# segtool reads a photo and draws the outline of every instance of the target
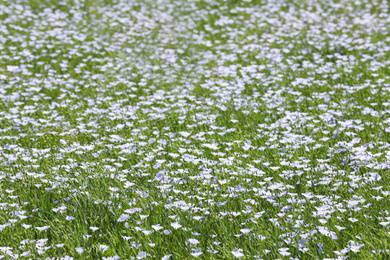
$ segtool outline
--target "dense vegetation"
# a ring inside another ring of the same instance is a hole
[[[0,259],[213,259],[389,259],[390,223],[390,149],[390,68],[390,18],[388,1],[348,0],[190,0],[61,0],[0,0]]]

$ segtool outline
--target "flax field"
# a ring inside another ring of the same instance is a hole
[[[148,259],[175,260],[192,259],[289,260],[308,259],[390,259],[390,13],[388,0],[29,0],[0,0],[0,259],[106,259]]]

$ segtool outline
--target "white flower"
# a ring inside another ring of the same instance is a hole
[[[97,227],[91,227],[90,228],[92,231],[96,231],[100,229]]]
[[[201,255],[202,254],[204,253],[202,252],[195,252],[190,254],[193,255],[191,256],[197,257]]]
[[[245,144],[241,147],[246,151],[249,150],[252,146],[248,143],[243,143]]]
[[[179,132],[183,137],[187,137],[191,135],[192,134],[184,131],[180,132]]]
[[[145,235],[149,235],[153,233],[155,231],[142,230],[142,231]]]
[[[218,144],[202,144],[203,147],[206,147],[214,150],[218,150],[219,149],[217,145]]]
[[[349,220],[354,223],[354,222],[358,222],[358,219],[352,218],[348,218],[348,220]]]
[[[160,163],[156,163],[153,167],[155,169],[157,169],[161,167],[161,164]]]
[[[75,248],[76,251],[80,254],[84,252],[84,251],[83,247],[78,247],[80,248]]]
[[[109,190],[113,192],[116,192],[120,190],[118,187],[109,187]]]
[[[26,229],[30,228],[32,225],[22,224],[21,225],[22,227]]]
[[[20,256],[26,256],[30,255],[30,251],[26,251],[22,253],[21,252]]]
[[[339,230],[343,230],[347,228],[344,227],[340,227],[342,226],[335,225],[335,227]]]
[[[66,218],[65,219],[69,221],[73,220],[76,218],[72,216],[66,216]]]
[[[170,255],[167,255],[161,258],[161,260],[168,260],[172,255],[173,254],[168,254]]]
[[[340,251],[333,251],[335,254],[340,256],[343,255],[347,254],[350,250],[349,248],[345,248]]]
[[[241,229],[240,231],[244,234],[246,234],[252,231],[252,229]]]
[[[35,227],[37,230],[42,231],[43,231],[50,228],[50,226],[44,226],[42,227]]]
[[[130,217],[130,216],[126,214],[122,214],[118,220],[119,222],[123,222],[131,218]]]
[[[232,251],[233,256],[239,258],[245,256],[242,252],[242,249],[239,249],[235,251]]]
[[[317,227],[319,228],[317,228],[320,233],[324,235],[333,238],[331,239],[337,240],[338,238],[335,232],[331,231],[328,231],[330,230],[326,227],[320,226]]]
[[[128,188],[136,184],[128,181],[126,181],[124,185],[124,188]]]
[[[350,241],[350,250],[356,253],[360,251],[360,248],[364,246],[364,244],[360,244],[355,242],[356,241]]]
[[[109,248],[107,245],[104,245],[100,244],[99,247],[99,249],[103,252],[107,251]]]
[[[194,245],[198,244],[200,242],[196,239],[189,239],[189,242]]]
[[[178,229],[183,226],[181,225],[177,222],[175,222],[171,224],[172,227],[176,229]]]
[[[137,259],[142,259],[146,257],[147,255],[147,253],[142,251],[137,255]]]
[[[291,253],[287,252],[289,249],[290,248],[281,248],[278,250],[281,255],[286,256],[291,255]]]
[[[155,225],[152,225],[152,228],[157,231],[163,229],[163,227],[159,224]]]

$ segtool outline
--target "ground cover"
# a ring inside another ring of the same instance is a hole
[[[243,1],[201,0],[98,0],[78,1],[0,0],[0,259],[337,259],[388,259],[390,235],[389,170],[390,92],[390,18],[388,1],[311,0],[247,0]]]

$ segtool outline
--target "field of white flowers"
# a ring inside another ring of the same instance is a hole
[[[0,259],[265,259],[390,259],[390,254],[390,66],[390,14],[388,0],[60,0],[0,0]]]

